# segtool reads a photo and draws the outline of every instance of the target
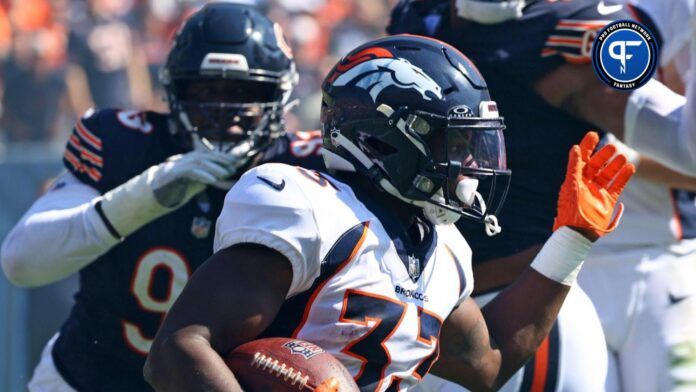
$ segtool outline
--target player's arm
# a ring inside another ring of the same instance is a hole
[[[190,156],[151,167],[138,176],[102,195],[93,187],[82,182],[70,173],[61,176],[53,189],[34,203],[3,241],[0,261],[8,279],[17,286],[34,287],[50,283],[64,278],[86,266],[136,230],[159,217],[176,209],[197,193],[203,190],[206,185],[230,176],[228,157],[217,155],[190,153]]]
[[[696,177],[688,176],[675,171],[653,159],[627,146],[622,142],[618,140],[611,134],[607,134],[608,142],[616,146],[618,152],[623,154],[628,157],[629,162],[636,166],[636,176],[650,181],[655,183],[664,185],[668,187],[686,190],[696,191]]]
[[[469,297],[459,307],[452,312],[443,325],[440,336],[440,357],[432,369],[433,373],[475,391],[498,390],[534,353],[553,325],[558,313],[570,287],[551,280],[529,268],[509,288],[502,292],[490,303],[482,309]]]
[[[621,215],[622,205],[613,217],[614,207],[622,190],[635,170],[621,154],[613,158],[617,148],[609,144],[594,155],[591,153],[600,141],[596,133],[589,133],[580,144],[571,150],[567,175],[560,192],[554,233],[524,273],[480,311],[471,298],[462,303],[445,322],[441,334],[441,351],[439,360],[433,368],[434,373],[474,390],[496,390],[533,355],[539,345],[548,334],[594,240],[615,228]]]
[[[4,272],[9,281],[18,286],[31,287],[49,283],[64,278],[83,267],[117,243],[118,239],[112,235],[92,205],[92,201],[100,197],[99,191],[82,182],[70,173],[65,173],[58,177],[51,189],[36,201],[4,239],[0,258]]]
[[[624,114],[631,93],[613,89],[601,82],[594,72],[590,64],[563,64],[535,82],[535,91],[550,104],[594,125],[605,131],[611,132],[622,140],[624,133]]]
[[[536,82],[535,89],[548,103],[615,135],[637,150],[656,161],[684,174],[696,176],[696,124],[694,111],[685,104],[689,99],[677,94],[655,79],[632,93],[624,92],[610,88],[599,80],[592,69],[591,65],[566,64],[553,71]],[[690,89],[690,95],[696,94],[696,89]]]
[[[313,211],[299,184],[281,174],[297,170],[286,165],[272,164],[257,167],[244,174],[228,194],[216,226],[215,243],[216,253],[195,272],[167,315],[153,343],[144,371],[146,379],[158,390],[195,390],[204,385],[215,391],[237,386],[234,376],[222,361],[222,356],[240,344],[252,340],[270,324],[286,298],[309,288],[319,272],[320,242]],[[272,183],[284,183],[284,187],[280,189],[272,187]]]
[[[90,263],[126,237],[144,225],[161,216],[176,209],[208,185],[233,174],[234,158],[228,154],[198,151],[176,156],[161,164],[152,167],[102,195],[98,190],[106,170],[115,170],[108,167],[110,161],[87,148],[88,141],[107,150],[109,145],[97,143],[98,138],[80,123],[66,148],[65,157],[66,167],[72,172],[62,176],[50,192],[38,199],[4,239],[0,259],[4,271],[9,280],[19,286],[32,287],[50,283],[66,277]],[[103,167],[91,165],[98,161]]]
[[[636,176],[650,181],[668,186],[668,187],[696,192],[696,177],[685,175],[679,172],[673,170],[648,157],[641,155],[636,165]]]
[[[606,86],[598,79],[589,65],[578,65],[568,64],[560,67],[537,82],[536,90],[547,102],[596,126],[625,138],[626,119],[630,118],[632,122],[631,131],[638,129],[648,131],[647,127],[639,126],[636,116],[640,116],[644,121],[648,121],[647,116],[654,116],[655,109],[669,114],[671,109],[677,111],[666,117],[653,117],[657,122],[650,123],[656,132],[650,131],[652,136],[639,136],[643,141],[634,147],[642,152],[635,151],[623,145],[620,149],[632,156],[637,169],[637,176],[671,187],[683,189],[693,189],[696,184],[696,169],[696,150],[686,141],[691,140],[684,130],[676,132],[674,127],[665,127],[663,122],[669,121],[673,122],[683,114],[683,98],[656,81],[650,82],[648,87],[649,93],[641,89],[632,95]],[[634,107],[632,102],[636,102],[648,99],[642,112]],[[664,102],[664,109],[656,109],[657,102]],[[682,136],[670,133],[670,129]],[[634,115],[628,116],[627,111],[631,111]],[[688,158],[693,152],[694,158]]]
[[[217,252],[196,271],[167,315],[154,341],[144,369],[144,378],[158,391],[188,391],[195,390],[218,391],[237,391],[242,390],[233,374],[225,364],[222,356],[236,346],[253,339],[271,323],[284,301],[292,280],[291,263],[281,254],[268,248],[249,245],[240,245]]]

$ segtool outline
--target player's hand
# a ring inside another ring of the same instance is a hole
[[[227,179],[235,173],[237,159],[234,155],[215,151],[194,150],[190,152],[173,156],[159,165],[153,175],[151,186],[157,202],[165,207],[172,208],[179,207],[195,195],[205,189],[206,185],[213,184]]]
[[[339,392],[340,388],[340,382],[334,377],[330,377],[329,379],[325,380],[316,388],[315,388],[314,392]]]
[[[557,214],[554,225],[554,230],[564,226],[568,226],[580,232],[592,241],[614,230],[618,224],[623,211],[623,204],[619,204],[617,213],[614,215],[614,208],[620,195],[628,181],[635,172],[635,167],[627,162],[626,156],[616,153],[616,147],[608,144],[595,154],[592,153],[600,141],[597,133],[591,131],[583,139],[579,145],[574,145],[570,152],[566,177],[559,194]]]

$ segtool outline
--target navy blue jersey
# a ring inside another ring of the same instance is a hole
[[[446,0],[403,0],[394,11],[388,31],[392,33],[411,33],[428,35],[451,44],[470,57],[482,73],[507,125],[505,133],[508,166],[513,172],[509,193],[506,203],[498,217],[503,229],[502,233],[494,237],[486,236],[481,224],[474,224],[462,219],[458,225],[472,247],[474,263],[514,254],[531,246],[542,243],[550,236],[556,211],[557,196],[565,174],[568,152],[589,130],[599,130],[594,126],[550,105],[534,92],[534,83],[563,64],[589,64],[592,42],[598,30],[613,20],[634,18],[627,10],[623,9],[604,15],[606,8],[598,7],[597,0],[529,1],[520,19],[499,24],[487,25],[470,22],[454,27],[450,22],[450,2]]]
[[[673,200],[675,208],[675,218],[677,219],[679,224],[677,233],[678,239],[691,239],[696,238],[696,192],[674,189],[672,192]]]
[[[68,383],[79,391],[128,391],[151,390],[141,376],[145,357],[165,313],[182,290],[192,272],[212,254],[215,221],[222,208],[225,191],[210,187],[177,210],[146,225],[80,271],[80,285],[71,314],[62,327],[53,352],[56,367]],[[166,115],[150,112],[102,110],[78,121],[65,150],[64,162],[67,169],[85,183],[104,193],[173,155],[185,152],[177,137],[170,132]],[[279,162],[322,170],[323,163],[318,153],[323,141],[319,131],[293,133],[277,140],[263,155],[260,163]]]

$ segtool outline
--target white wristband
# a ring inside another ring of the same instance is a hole
[[[583,263],[592,245],[591,241],[576,231],[568,227],[561,227],[552,234],[531,264],[531,267],[548,278],[567,286],[572,286],[575,281]]]

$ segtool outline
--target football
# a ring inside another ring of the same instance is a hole
[[[337,359],[317,345],[302,340],[285,338],[265,338],[243,344],[230,352],[225,361],[243,388],[248,391],[279,391],[358,392],[359,388],[347,370]]]

